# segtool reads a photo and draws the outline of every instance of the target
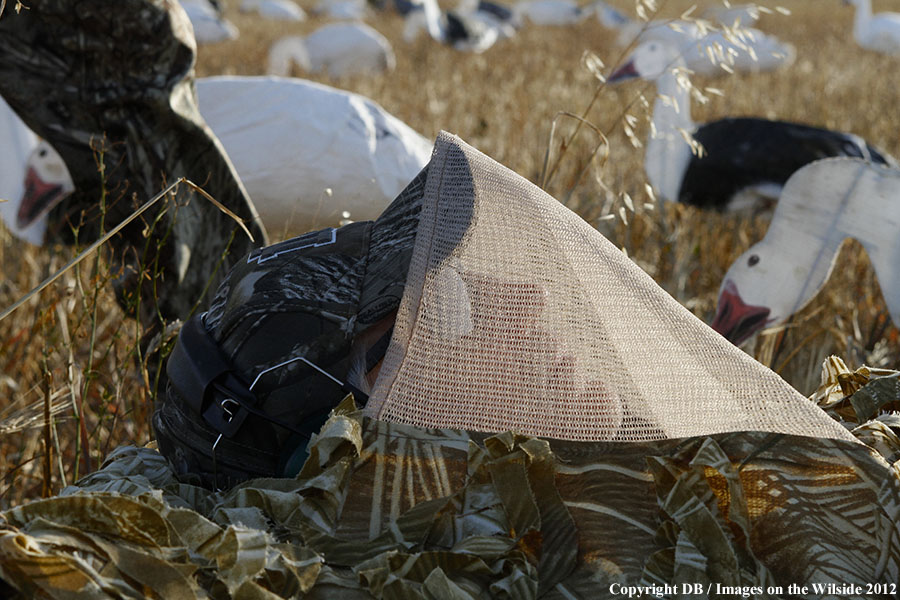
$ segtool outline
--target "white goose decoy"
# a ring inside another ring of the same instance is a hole
[[[242,0],[239,11],[247,13],[254,12],[267,19],[284,21],[301,22],[307,19],[306,13],[297,3],[292,0]]]
[[[236,39],[239,35],[237,27],[223,16],[206,0],[181,0],[181,4],[188,16],[193,28],[195,39],[198,44],[214,43]]]
[[[855,238],[865,248],[876,273],[893,322],[900,327],[900,173],[899,169],[850,158],[830,158],[814,162],[797,171],[786,184],[764,239],[750,248],[731,265],[721,285],[717,311],[712,327],[735,344],[740,344],[764,327],[782,324],[816,295],[829,277],[844,239]]]
[[[856,41],[862,48],[891,55],[900,55],[900,13],[894,12],[883,12],[872,15],[871,0],[843,0],[847,4],[852,4],[855,8],[853,34]]]
[[[442,11],[439,6],[437,0],[412,0],[420,9],[409,11],[405,16],[404,39],[407,43],[413,42],[418,36],[422,29],[426,30],[432,39],[461,51],[483,52],[495,44],[503,35],[500,28],[492,25],[482,19],[451,11]]]
[[[321,0],[312,10],[313,13],[321,17],[339,20],[362,20],[369,16],[371,12],[366,1],[367,0]]]
[[[306,72],[317,72],[326,71],[332,78],[359,74],[371,74],[394,70],[396,63],[395,54],[389,41],[380,33],[364,23],[338,22],[324,25],[307,36],[285,36],[275,41],[269,49],[267,71],[269,75],[290,76],[293,63]]]
[[[368,98],[297,78],[235,77],[199,78],[196,83],[201,114],[221,142],[253,201],[267,229],[274,232],[298,232],[340,221],[345,211],[355,220],[375,219],[430,159],[432,143]],[[32,154],[29,163],[63,162],[55,152],[42,157]],[[60,184],[64,181],[50,181],[43,184]],[[26,195],[21,202],[32,202]],[[43,199],[59,201],[60,197]]]
[[[527,0],[514,5],[513,11],[523,20],[527,20],[533,24],[541,26],[562,26],[576,24],[585,19],[592,11],[585,10],[576,3],[570,0]]]
[[[632,19],[613,9],[603,9],[598,2],[593,7],[601,23],[618,31],[617,44],[627,46],[635,42],[659,41],[679,48],[687,67],[695,73],[706,76],[720,76],[734,71],[757,72],[774,70],[792,64],[796,57],[796,50],[793,45],[782,41],[757,29],[743,26],[737,28],[724,26],[722,30],[710,29],[708,23],[677,20],[657,20],[648,22]]]
[[[609,77],[611,83],[639,76],[656,82],[657,94],[652,117],[653,131],[646,145],[645,168],[648,180],[663,199],[725,211],[766,209],[776,200],[784,183],[797,169],[815,160],[831,156],[848,156],[864,158],[875,162],[896,164],[892,158],[871,146],[858,136],[796,123],[749,117],[727,118],[700,125],[693,123],[690,114],[690,93],[681,56],[677,48],[661,42],[652,41],[641,44],[619,69]],[[690,135],[705,149],[702,156],[695,156],[684,135]]]
[[[737,24],[743,27],[747,27],[751,26],[758,21],[762,11],[761,7],[753,3],[737,5],[731,5],[726,2],[722,5],[710,6],[703,11],[703,16],[711,19],[724,26],[733,26]]]
[[[25,179],[23,175],[26,171],[26,166],[29,155],[38,143],[38,138],[22,121],[0,96],[0,138],[3,144],[3,150],[0,154],[0,201],[0,216],[6,224],[8,230],[17,237],[33,244],[42,244],[47,222],[25,223],[24,227],[20,225],[17,216],[19,209],[19,201],[25,190]],[[52,190],[35,190],[31,193],[35,196],[39,196]]]
[[[632,20],[622,12],[601,0],[597,0],[584,9],[596,15],[597,20],[606,28],[618,30],[632,22]]]

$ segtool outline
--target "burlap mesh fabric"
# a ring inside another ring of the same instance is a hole
[[[428,172],[419,227],[404,295],[398,310],[395,331],[366,411],[375,418],[422,427],[458,428],[490,432],[509,430],[560,439],[641,441],[753,430],[853,440],[851,435],[772,372],[723,339],[673,299],[598,232],[543,191],[450,134],[440,134]]]

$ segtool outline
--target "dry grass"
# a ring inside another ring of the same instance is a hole
[[[103,267],[90,260],[0,324],[0,444],[0,507],[56,490],[94,466],[117,444],[150,441],[150,400],[132,355],[140,333],[134,323],[124,319],[106,284]],[[612,36],[593,19],[573,27],[547,28],[529,27],[482,55],[461,54],[422,37],[411,46],[403,43],[401,18],[382,14],[369,21],[392,41],[397,52],[397,70],[380,78],[314,79],[367,95],[428,137],[445,128],[534,182],[538,182],[553,118],[561,111],[582,115],[600,83],[582,63],[584,51],[594,52],[610,67],[623,57]],[[601,90],[587,118],[609,138],[609,160],[595,162],[579,182],[578,175],[598,137],[587,127],[566,154],[547,190],[593,223],[699,317],[711,321],[719,283],[731,261],[765,233],[765,222],[706,213],[684,206],[667,206],[666,219],[673,235],[664,239],[656,211],[648,210],[641,150],[631,146],[622,129],[623,105],[638,119],[637,137],[647,137],[646,110],[634,102],[641,90],[651,99],[654,88],[635,83]],[[854,132],[895,156],[900,156],[900,140],[897,136],[898,60],[862,51],[848,41],[853,11],[836,0],[781,0],[792,16],[765,15],[758,26],[797,45],[798,63],[783,72],[695,80],[694,85],[719,87],[725,95],[692,110],[698,122],[728,115],[755,115],[801,121]],[[859,244],[849,244],[825,290],[782,333],[760,336],[746,350],[773,367],[804,394],[814,391],[823,358],[838,353],[852,366],[862,363],[898,368],[900,349],[897,330],[890,323],[872,270]],[[266,23],[237,12],[237,0],[225,2],[242,35],[237,41],[199,48],[197,75],[263,73],[268,44],[282,34],[311,32],[322,20],[292,25]],[[7,278],[0,290],[0,307],[8,306],[69,258],[71,250],[26,248],[0,231],[0,260]],[[42,422],[45,394],[55,408],[52,480],[46,485]],[[619,219],[601,220],[602,215],[620,212],[623,192],[634,199],[635,213],[627,212],[627,225]],[[664,16],[675,16],[691,5],[690,0],[660,0]],[[875,1],[875,10],[900,10],[900,1]],[[562,119],[557,133],[571,132],[574,120]],[[609,2],[632,13],[633,0]]]

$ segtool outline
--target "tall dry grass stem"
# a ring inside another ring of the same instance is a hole
[[[590,128],[595,132],[599,139],[589,154],[583,165],[579,170],[562,204],[567,204],[574,190],[580,183],[599,151],[604,147],[605,151],[601,164],[601,168],[609,156],[609,140],[599,127],[582,117],[570,112],[560,111],[552,120],[540,179],[541,181],[540,187],[545,189],[549,182],[549,178],[553,175],[546,173],[554,139],[560,119],[567,118],[576,121],[578,127],[583,125]],[[567,141],[561,141],[560,153],[564,153],[567,149]]]
[[[43,354],[43,365],[44,369],[43,390],[44,396],[43,409],[43,435],[44,451],[42,463],[43,463],[43,480],[41,496],[46,499],[52,495],[52,461],[54,444],[52,440],[51,409],[51,387],[52,375],[47,365],[46,350]]]

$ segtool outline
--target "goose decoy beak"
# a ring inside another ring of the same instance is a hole
[[[34,167],[28,167],[25,180],[25,189],[20,202],[16,217],[16,224],[19,228],[24,229],[48,212],[72,191],[70,186],[44,180]]]
[[[770,308],[746,304],[742,299],[735,285],[731,280],[727,280],[724,285],[719,297],[717,312],[711,327],[735,345],[739,345],[758,331],[771,321],[768,317],[770,313]]]
[[[607,81],[609,83],[617,83],[622,81],[639,77],[640,75],[634,65],[634,60],[631,60],[615,70],[610,76]]]

